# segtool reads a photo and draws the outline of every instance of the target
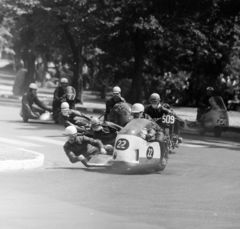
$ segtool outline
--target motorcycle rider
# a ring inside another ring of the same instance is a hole
[[[104,143],[102,144],[110,144],[111,141],[116,138],[117,134],[121,129],[121,127],[113,123],[101,122],[97,117],[93,117],[92,119],[91,117],[90,124],[91,129],[93,132],[93,138],[96,139],[102,139],[100,140]]]
[[[114,106],[114,105],[120,102],[126,102],[124,98],[122,97],[121,96],[121,88],[117,86],[113,87],[113,92],[112,90],[113,96],[111,98],[106,101],[106,109],[105,113],[104,118],[107,122],[108,119],[108,113],[109,115],[111,110]]]
[[[53,108],[53,118],[56,123],[57,123],[58,115],[60,108],[62,102],[67,101],[65,100],[66,96],[66,89],[68,85],[68,79],[66,78],[61,78],[60,83],[60,85],[54,90],[53,97],[52,110]]]
[[[113,146],[109,145],[103,145],[103,144],[100,140],[96,139],[90,138],[84,135],[80,136],[78,136],[77,129],[73,126],[67,126],[65,130],[65,135],[68,141],[64,144],[63,148],[65,152],[71,163],[75,163],[80,161],[86,166],[88,166],[87,163],[92,157],[93,156],[97,154],[112,154],[113,152]]]
[[[69,105],[67,102],[63,102],[61,105],[61,112],[59,112],[58,117],[58,123],[66,127],[71,126],[75,126],[77,130],[79,133],[83,133],[86,132],[87,129],[89,129],[89,125],[81,119],[79,121],[78,117],[82,117],[86,119],[87,120],[89,120],[89,118],[82,113],[76,110],[71,109],[70,110]]]
[[[174,115],[176,118],[176,114],[171,110],[165,107],[160,103],[161,99],[159,94],[157,93],[152,93],[149,100],[150,104],[146,106],[144,112],[150,116],[156,123],[159,119],[160,120],[166,115]],[[177,140],[177,144],[182,142],[182,138],[179,137],[179,132],[178,127],[176,127],[175,132],[176,137],[175,137]]]
[[[152,141],[154,140],[158,141],[161,149],[164,147],[167,147],[165,141],[163,132],[161,128],[149,115],[144,112],[144,106],[140,103],[135,103],[134,105],[133,103],[132,109],[133,119],[142,118],[151,121],[151,127],[148,129],[144,129],[141,134],[145,137],[143,138],[148,141]],[[168,155],[161,155],[160,162],[161,165],[166,165],[167,161],[165,160],[168,159]],[[162,152],[165,152],[165,150],[162,150]]]
[[[37,86],[35,83],[31,83],[29,86],[29,88],[28,92],[24,93],[22,99],[22,104],[21,115],[25,120],[30,119],[38,119],[43,112],[44,114],[45,110],[52,112],[52,110],[53,109],[49,108],[42,103],[37,96]],[[35,104],[40,108],[33,107],[33,104]]]
[[[197,122],[201,122],[201,118],[202,116],[206,111],[206,110],[211,108],[212,106],[209,101],[209,100],[213,95],[214,97],[215,90],[214,92],[214,88],[209,86],[208,88],[207,86],[205,93],[200,99],[198,105],[196,120]]]

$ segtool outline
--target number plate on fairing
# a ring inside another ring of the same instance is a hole
[[[121,150],[125,150],[129,148],[129,141],[127,139],[122,138],[118,139],[118,141],[116,143],[116,147],[115,145],[116,149]]]
[[[227,120],[225,118],[221,118],[217,120],[217,123],[220,125],[226,126],[227,124]]]

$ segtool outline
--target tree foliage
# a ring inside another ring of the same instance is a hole
[[[81,101],[82,85],[82,66],[87,63],[94,81],[105,91],[108,86],[116,84],[126,78],[131,84],[131,96],[127,99],[131,102],[141,102],[154,90],[160,93],[164,87],[163,76],[165,72],[171,72],[180,79],[179,73],[184,72],[191,78],[195,88],[200,90],[199,85],[205,87],[209,83],[214,85],[218,75],[223,72],[237,72],[239,63],[239,36],[240,2],[233,0],[199,0],[195,1],[189,0],[121,0],[110,1],[106,0],[20,0],[16,1],[10,0],[3,0],[1,11],[15,23],[10,30],[0,29],[0,45],[6,45],[6,31],[13,35],[12,46],[16,52],[31,60],[33,56],[42,55],[52,60],[60,58],[70,64],[74,73],[73,82]],[[178,86],[181,80],[176,80]]]

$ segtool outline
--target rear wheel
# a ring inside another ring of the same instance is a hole
[[[237,111],[240,111],[240,105],[237,105],[236,108]]]
[[[214,136],[217,137],[221,137],[222,131],[221,127],[215,127],[214,130]]]

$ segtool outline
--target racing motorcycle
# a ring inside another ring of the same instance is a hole
[[[126,172],[137,171],[135,172],[152,171],[161,171],[165,169],[166,165],[161,164],[160,158],[162,154],[164,155],[168,155],[168,149],[163,142],[160,147],[159,142],[155,141],[146,141],[144,130],[148,131],[152,126],[152,122],[146,119],[133,119],[121,129],[116,138],[114,147],[113,156],[97,155],[87,162],[88,167],[103,167],[120,171]]]
[[[95,138],[101,140],[104,145],[109,144],[113,146],[115,142],[115,139],[118,131],[119,132],[122,128],[122,127],[112,122],[108,121],[104,121],[100,119],[101,115],[99,118],[100,123],[103,128],[106,127],[111,130],[115,130],[114,131],[110,131],[110,133],[96,132],[94,133],[91,127],[90,122],[91,118],[86,116],[83,117],[75,117],[76,121],[75,125],[76,125],[81,128],[80,129],[78,132],[80,134],[85,135],[89,137]]]
[[[213,133],[215,137],[220,137],[222,133],[222,132],[226,132],[229,126],[229,119],[227,109],[223,101],[222,97],[218,96],[214,96],[209,99],[210,107],[206,108],[204,113],[201,118],[200,122],[192,121],[185,120],[184,126],[180,128],[182,132],[193,133],[197,133],[200,135],[204,136],[206,132],[211,132]]]
[[[158,125],[162,128],[164,133],[168,149],[170,154],[174,152],[173,151],[174,149],[179,147],[178,140],[178,136],[174,134],[174,125],[176,125],[177,120],[173,114],[169,114],[167,115],[163,115],[162,118],[161,118],[156,121]]]
[[[179,141],[178,143],[179,133],[175,135],[174,130],[174,129],[176,125],[178,130],[180,121],[174,114],[174,112],[171,114],[165,114],[160,118],[155,120],[156,122],[163,130],[168,148],[170,154],[174,152],[173,151],[174,149],[179,147]],[[163,106],[164,107],[170,110],[170,105],[166,103],[164,103]]]

